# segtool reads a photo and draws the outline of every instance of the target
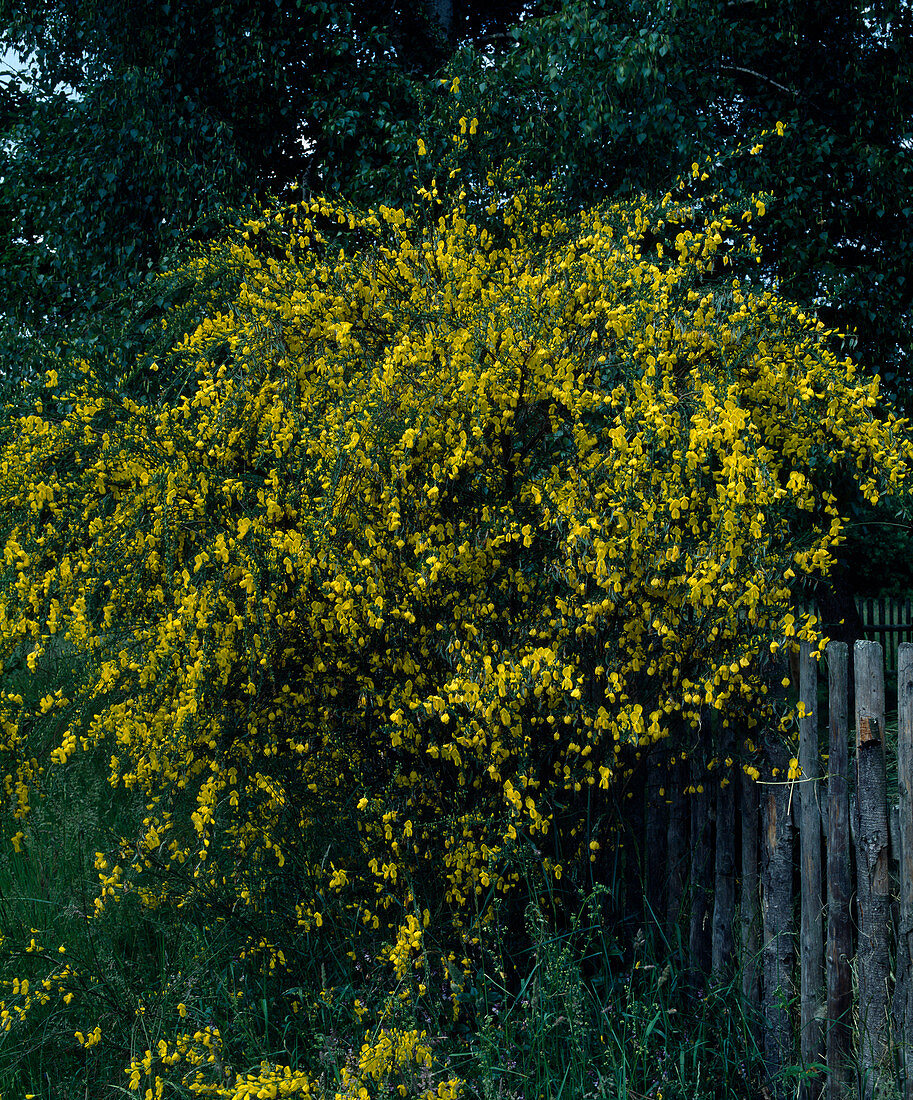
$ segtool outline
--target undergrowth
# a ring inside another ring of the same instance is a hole
[[[97,852],[105,851],[131,808],[103,795],[88,762],[67,772],[67,787],[36,805],[27,839],[0,857],[0,985],[8,1029],[0,1032],[0,1097],[18,1098],[313,1095],[322,1098],[464,1097],[468,1100],[552,1100],[593,1097],[663,1100],[755,1096],[763,1071],[751,1024],[741,1012],[738,974],[695,995],[676,959],[681,955],[656,929],[641,929],[627,944],[615,937],[605,915],[613,883],[593,890],[569,917],[549,895],[522,913],[522,930],[496,902],[482,912],[461,956],[434,951],[430,934],[412,968],[391,985],[389,964],[365,951],[363,935],[339,938],[334,951],[320,951],[304,931],[292,957],[271,963],[268,951],[251,951],[251,929],[209,899],[177,909],[126,896],[96,915],[86,891]]]

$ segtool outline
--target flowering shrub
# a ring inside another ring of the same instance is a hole
[[[426,995],[432,976],[458,990],[499,897],[585,881],[608,838],[604,797],[645,748],[715,709],[719,728],[754,725],[764,693],[764,658],[784,640],[817,635],[789,610],[796,578],[825,573],[843,528],[835,488],[851,478],[870,501],[904,481],[911,457],[904,424],[877,408],[877,388],[832,354],[823,328],[769,290],[726,274],[755,248],[745,228],[763,200],[740,212],[672,196],[556,219],[536,192],[443,208],[433,190],[419,195],[427,216],[385,208],[361,213],[320,199],[250,217],[236,238],[195,256],[181,276],[199,284],[198,322],[159,359],[167,396],[145,403],[104,391],[87,363],[72,385],[51,372],[35,406],[11,425],[2,454],[4,578],[0,607],[5,665],[43,688],[0,691],[5,822],[13,846],[27,841],[33,802],[83,754],[106,763],[111,788],[138,808],[131,833],[97,857],[89,920],[128,902],[150,911],[198,912],[251,929],[240,960],[284,979],[295,952],[349,950],[388,967],[392,999]],[[195,1074],[191,1093],[229,1097],[308,1094],[312,1078],[281,1067],[202,1086],[218,1042],[178,1030],[158,1060]],[[380,1027],[340,1088],[358,1097],[410,1061],[425,1073],[419,1096],[456,1093],[417,1031]],[[130,1088],[142,1094],[156,1054],[153,1046],[127,1069]],[[66,690],[52,679],[60,661],[71,668]],[[82,1043],[105,1043],[85,1022]]]

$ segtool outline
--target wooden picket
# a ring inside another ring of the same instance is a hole
[[[913,643],[904,643],[899,647],[898,660],[898,778],[899,902],[894,1016],[901,1072],[905,1086],[903,1095],[906,1100],[913,1100]]]
[[[797,1096],[784,1085],[786,1066],[803,1064],[802,1100],[871,1100],[890,1095],[913,1100],[913,641],[900,640],[912,615],[909,603],[863,605],[866,625],[895,643],[859,640],[854,647],[854,692],[849,692],[847,645],[830,641],[820,662],[805,644],[799,658],[800,743],[798,775],[788,776],[788,751],[773,730],[760,738],[767,765],[779,771],[754,783],[741,773],[734,741],[723,744],[720,757],[733,766],[711,796],[702,755],[696,751],[686,763],[676,759],[663,771],[665,801],[651,795],[652,814],[658,804],[666,806],[667,822],[651,819],[652,851],[666,854],[665,901],[655,878],[651,884],[651,907],[669,943],[673,926],[681,926],[691,953],[686,965],[694,984],[730,977],[733,952],[738,955],[744,1013],[754,1024],[767,1071],[770,1097]],[[891,832],[885,767],[894,751],[893,723],[886,722],[885,665],[892,651],[897,671],[897,828]],[[817,708],[821,680],[828,706]],[[793,899],[794,880],[800,887],[800,899]],[[855,699],[853,716],[847,714],[849,698]]]
[[[820,767],[817,733],[817,668],[809,644],[803,643],[800,654],[799,701],[803,711],[800,721],[799,763],[802,777],[798,792],[798,819],[800,850],[801,921],[799,945],[800,961],[800,1051],[804,1065],[824,1062],[824,942],[822,918],[823,906],[821,852],[821,825],[819,777]],[[817,1082],[813,1077],[802,1086],[801,1100],[813,1100],[821,1093]]]
[[[798,942],[799,1000],[792,1053],[810,1070],[801,1089],[802,1100],[815,1100],[824,1095],[834,1100],[857,1096],[872,1100],[896,1087],[905,1100],[913,1100],[913,1001],[910,969],[913,923],[913,644],[901,641],[894,649],[899,682],[898,739],[900,840],[906,854],[893,853],[897,870],[893,876],[886,780],[887,735],[885,685],[885,651],[879,642],[859,640],[854,647],[855,759],[850,767],[850,732],[847,719],[847,646],[831,641],[825,653],[829,713],[826,769],[819,754],[818,666],[808,645],[801,647],[799,697],[806,717],[800,719],[799,775],[795,817],[800,851],[801,919]],[[874,601],[863,610],[866,623],[885,630],[899,625],[897,611]],[[782,1020],[762,1019],[762,1031],[774,1032],[776,1044],[782,1046]],[[891,903],[894,891],[901,897],[896,935]],[[851,866],[855,867],[856,912],[851,909]],[[822,914],[826,920],[826,967],[822,958]],[[855,965],[858,990],[853,1006],[852,972]],[[760,782],[761,805],[772,797]],[[826,840],[822,846],[822,819],[827,818]],[[822,1076],[811,1071],[815,1065],[828,1067]],[[772,1079],[773,1095],[785,1095]],[[896,938],[899,950],[892,958],[892,943]]]
[[[887,1053],[888,1003],[890,975],[889,941],[891,917],[888,815],[886,793],[885,754],[885,700],[882,646],[878,642],[860,641],[855,644],[856,724],[856,775],[855,842],[858,924],[857,952],[859,981],[860,1057],[862,1080],[861,1096],[868,1100],[874,1097],[877,1079],[884,1074]]]
[[[829,1100],[850,1100],[853,1082],[850,1063],[852,1032],[852,948],[850,826],[848,718],[847,644],[832,642],[827,649],[829,718],[827,803],[828,811],[826,881],[827,885],[826,1006],[826,1061]]]

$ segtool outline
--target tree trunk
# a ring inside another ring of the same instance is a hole
[[[432,27],[444,44],[452,46],[454,35],[454,23],[453,0],[424,0],[425,11]]]

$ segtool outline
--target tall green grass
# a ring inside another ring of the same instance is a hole
[[[249,933],[214,910],[155,910],[128,896],[96,919],[86,892],[96,850],[105,850],[117,828],[119,806],[91,780],[89,771],[73,779],[68,798],[47,799],[38,807],[23,852],[0,855],[0,979],[6,1004],[14,1004],[13,981],[31,973],[34,983],[65,959],[75,973],[61,983],[73,995],[66,1005],[56,989],[47,1006],[35,1006],[0,1037],[0,1095],[3,1099],[143,1096],[126,1089],[125,1065],[183,1026],[217,1025],[224,1038],[223,1073],[245,1073],[262,1061],[308,1067],[332,1100],[372,1026],[418,1027],[430,1035],[440,1064],[465,1081],[464,1096],[484,1100],[579,1100],[596,1096],[623,1100],[691,1100],[758,1096],[763,1073],[752,1026],[741,1011],[738,974],[695,997],[662,937],[643,929],[625,946],[602,921],[605,887],[590,894],[571,918],[558,922],[548,905],[527,908],[522,949],[496,919],[467,955],[456,982],[430,963],[421,987],[412,982],[391,998],[388,970],[367,957],[352,959],[344,951],[316,956],[303,938],[286,974],[278,975],[243,950]],[[430,1082],[419,1077],[404,1092],[378,1085],[377,1097],[419,1094]],[[104,1041],[86,1050],[73,1036],[100,1025]],[[364,1010],[361,1022],[351,1012],[356,998]]]

